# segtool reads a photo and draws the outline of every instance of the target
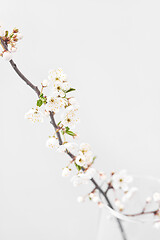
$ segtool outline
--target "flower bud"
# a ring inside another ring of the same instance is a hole
[[[14,28],[13,31],[13,33],[18,33],[19,30],[16,28]]]
[[[43,87],[47,87],[49,83],[49,82],[46,78],[44,81],[43,79],[42,85]]]
[[[12,55],[11,52],[7,51],[6,50],[3,54],[3,56],[4,60],[9,61],[12,59]]]

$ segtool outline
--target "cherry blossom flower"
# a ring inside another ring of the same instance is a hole
[[[87,143],[81,143],[80,146],[80,151],[82,151],[84,153],[88,152],[91,148],[91,146]]]
[[[115,205],[118,209],[119,211],[123,211],[124,209],[124,205],[119,201],[121,200],[116,199],[115,201]]]
[[[100,201],[99,197],[95,194],[95,191],[93,194],[93,192],[89,194],[89,196],[90,200],[91,200],[95,203],[101,202]]]
[[[77,175],[76,175],[71,178],[71,182],[72,182],[74,187],[76,187],[82,184],[88,184],[88,179],[84,179]]]
[[[111,178],[111,182],[113,187],[116,191],[116,189],[121,189],[125,192],[126,191],[128,191],[128,184],[132,182],[133,178],[132,177],[127,175],[126,172],[126,170],[123,170],[118,173],[114,173]]]
[[[94,195],[92,199],[93,202],[98,203],[100,199],[99,198],[98,196]]]
[[[89,165],[93,162],[93,157],[94,159],[93,152],[91,151],[89,151],[84,154],[84,155],[86,159],[86,164]]]
[[[62,123],[64,126],[68,126],[70,128],[75,128],[75,126],[79,121],[79,119],[77,115],[77,109],[75,109],[72,107],[68,107],[66,110],[66,111],[63,117]]]
[[[78,174],[78,176],[82,178],[82,179],[89,180],[94,177],[94,176],[96,172],[95,168],[90,167],[90,168],[85,171],[80,171]]]
[[[69,90],[71,86],[69,82],[67,81],[63,81],[62,88],[64,91],[68,91]]]
[[[59,81],[54,82],[54,83],[53,87],[54,86],[53,90],[55,95],[62,97],[66,96],[65,95],[65,92],[63,90],[63,83]]]
[[[30,120],[34,123],[37,122],[41,122],[42,124],[43,120],[43,115],[38,109],[38,108],[35,109],[33,108],[31,109],[25,114],[25,118]]]
[[[45,87],[47,87],[49,85],[49,81],[46,79],[45,78],[42,82],[42,86]]]
[[[153,200],[156,202],[160,203],[160,193],[156,192],[153,194]]]
[[[59,97],[55,97],[49,96],[47,99],[47,104],[45,106],[45,110],[49,112],[50,111],[55,113],[59,112],[60,108],[64,107],[65,102],[64,101],[63,99]]]
[[[68,142],[70,143],[65,143],[62,145],[58,147],[57,151],[60,152],[65,152],[67,150],[71,152],[72,153],[77,153],[78,149],[78,144],[74,142]]]
[[[76,161],[75,161],[77,165],[82,167],[83,166],[85,165],[86,161],[86,159],[84,155],[79,155],[76,157]]]
[[[12,58],[12,53],[8,51],[5,51],[3,54],[3,59],[7,61],[10,61]]]
[[[74,97],[71,97],[69,100],[69,104],[73,106],[73,108],[74,108],[78,109],[79,107],[79,105],[77,101]]]
[[[62,69],[60,68],[56,69],[58,70],[50,70],[49,73],[48,78],[53,81],[65,81],[66,79],[66,74],[64,74]]]
[[[53,137],[49,137],[49,138],[46,143],[46,146],[51,149],[56,148],[58,148],[58,141],[56,137],[54,135]]]
[[[132,187],[132,188],[128,190],[130,191],[125,192],[124,196],[122,197],[122,201],[123,203],[131,199],[133,196],[138,190],[136,187]]]

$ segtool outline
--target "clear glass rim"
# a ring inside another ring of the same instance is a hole
[[[110,207],[105,203],[104,202],[102,198],[102,194],[100,193],[99,192],[99,196],[103,204],[103,206],[108,212],[110,214],[116,218],[117,218],[124,221],[136,223],[153,223],[160,222],[160,219],[146,219],[145,216],[141,215],[142,216],[126,216],[125,214],[121,213],[118,211],[114,209],[113,209]],[[160,178],[158,178],[151,176],[146,176],[132,175],[134,179],[141,179],[146,180],[157,182],[159,185],[160,183]],[[106,184],[105,180],[101,185],[102,186],[103,186],[105,182]]]

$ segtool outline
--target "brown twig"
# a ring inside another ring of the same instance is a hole
[[[145,211],[139,212],[141,213],[129,214],[124,214],[125,216],[130,217],[134,217],[139,216],[152,214],[156,215],[158,213],[159,209],[151,211],[149,211],[143,212]]]

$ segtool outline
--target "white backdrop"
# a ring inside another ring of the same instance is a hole
[[[78,90],[78,97],[81,107],[80,140],[91,143],[95,153],[98,157],[96,165],[99,169],[109,171],[115,169],[127,168],[129,172],[139,174],[147,174],[159,177],[160,160],[160,73],[159,69],[160,61],[160,16],[159,12],[160,2],[155,0],[150,1],[144,0],[83,0],[79,1],[73,0],[59,0],[33,1],[16,0],[12,1],[1,1],[0,8],[0,19],[6,28],[19,27],[24,36],[19,46],[18,52],[14,55],[14,59],[24,74],[37,85],[46,77],[49,69],[61,66],[69,77],[73,84]],[[45,240],[58,239],[81,240],[96,239],[99,217],[99,209],[89,202],[79,205],[76,201],[77,196],[86,192],[86,188],[74,189],[69,181],[61,178],[61,170],[68,158],[64,159],[63,156],[53,151],[49,151],[45,146],[46,140],[52,131],[52,127],[47,124],[33,126],[24,117],[25,112],[32,107],[36,99],[35,94],[21,81],[8,64],[0,59],[1,116],[0,123],[0,240]]]

